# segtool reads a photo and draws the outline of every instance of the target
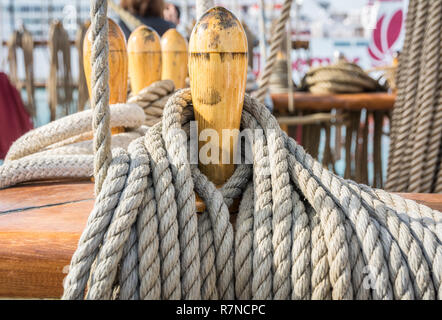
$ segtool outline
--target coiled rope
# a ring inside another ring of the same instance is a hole
[[[403,50],[399,58],[397,81],[398,90],[395,104],[392,115],[390,139],[390,151],[386,186],[387,190],[399,192],[429,192],[442,193],[442,94],[442,70],[441,31],[442,1],[410,0],[406,22],[405,37]]]
[[[240,164],[231,178],[219,190],[194,166],[188,163],[189,122],[192,118],[190,89],[180,90],[168,99],[161,122],[148,129],[144,136],[132,141],[127,150],[116,148],[111,152],[110,126],[141,126],[144,113],[138,106],[128,104],[109,107],[107,49],[106,1],[95,0],[91,6],[93,38],[93,109],[72,116],[85,117],[76,121],[81,129],[73,130],[59,121],[52,123],[53,134],[48,137],[42,130],[21,138],[9,152],[5,165],[0,168],[1,182],[8,181],[1,173],[18,172],[7,167],[22,161],[33,164],[54,156],[46,146],[64,147],[90,130],[89,122],[93,117],[96,202],[72,259],[65,283],[64,299],[291,299],[441,299],[442,261],[442,214],[415,202],[338,177],[324,168],[281,130],[276,120],[259,100],[245,96],[241,129],[251,129],[253,165]],[[241,199],[235,226],[230,222],[229,207],[235,198]],[[195,191],[206,204],[206,212],[198,216],[195,207]],[[132,124],[117,122],[113,116],[116,110],[134,118]],[[81,172],[74,162],[63,171],[74,175]],[[39,170],[26,170],[20,176],[39,175]],[[36,156],[43,147],[46,158]],[[33,146],[38,140],[41,146]]]
[[[114,151],[106,179],[71,262],[70,270],[65,283],[64,299],[82,299],[85,295],[89,299],[213,299],[427,299],[440,299],[442,270],[441,259],[442,216],[439,212],[392,194],[347,181],[328,171],[281,131],[275,119],[262,104],[250,97],[245,98],[242,119],[242,129],[261,129],[253,138],[253,166],[240,165],[226,184],[219,190],[196,168],[189,164],[186,132],[190,119],[182,114],[191,104],[190,90],[184,88],[169,99],[161,122],[150,128],[144,137],[133,141],[126,152],[120,149]],[[238,197],[242,198],[235,228],[229,221],[228,207]],[[206,204],[207,211],[198,217],[195,210],[195,191]]]
[[[60,119],[38,128],[30,131],[18,139],[10,148],[5,158],[5,162],[0,168],[0,189],[12,186],[21,182],[57,178],[87,178],[93,176],[93,155],[92,140],[93,134],[91,126],[93,111],[89,109]],[[130,142],[144,134],[143,119],[144,113],[140,107],[134,104],[118,104],[111,107],[110,127],[132,128],[126,132],[113,136],[112,143],[112,148],[127,148]]]
[[[282,131],[265,106],[249,96],[245,97],[241,124],[243,129],[252,129],[253,166],[239,165],[233,175],[219,190],[196,168],[188,163],[187,132],[189,119],[183,111],[191,106],[190,89],[182,89],[168,100],[161,122],[150,128],[144,137],[132,142],[127,152],[118,148],[107,160],[109,164],[105,180],[73,257],[65,284],[64,299],[200,299],[440,299],[442,274],[441,213],[395,195],[342,179],[325,169]],[[228,207],[238,197],[242,198],[235,228],[230,222]],[[96,0],[92,8],[93,17],[97,19],[106,14],[106,3]],[[195,191],[206,203],[206,212],[199,216],[195,212]],[[109,126],[96,126],[95,134],[109,132],[105,139],[110,140]],[[98,100],[107,93],[94,86],[94,97]],[[103,28],[96,42],[105,41],[108,31]],[[105,105],[104,113],[110,112]]]
[[[30,131],[15,141],[7,153],[4,166],[0,166],[0,189],[8,187],[22,182],[58,178],[89,178],[93,176],[93,156],[94,150],[92,145],[93,133],[91,125],[93,114],[93,110],[89,109],[59,119],[39,128]],[[131,97],[127,104],[116,104],[111,106],[110,127],[122,127],[126,128],[125,132],[114,135],[111,142],[111,148],[120,147],[126,149],[131,141],[143,135],[148,130],[146,126],[150,126],[160,121],[164,106],[174,90],[174,86],[172,80],[163,80],[154,83],[140,91],[137,95]]]
[[[151,84],[151,85],[143,89],[136,95],[128,99],[128,103],[134,103],[143,108],[145,115],[145,125],[151,126],[155,124],[160,121],[163,111],[165,105],[168,99],[175,89],[174,84],[172,80],[162,80]]]
[[[358,65],[344,61],[341,61],[336,64],[311,68],[306,74],[302,80],[302,88],[313,93],[323,94],[326,93],[355,93],[359,92],[380,90],[382,88],[377,81],[373,79],[361,69]]]

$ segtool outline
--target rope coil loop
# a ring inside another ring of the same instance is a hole
[[[59,178],[90,178],[93,174],[93,148],[91,140],[93,136],[91,125],[93,113],[90,109],[67,116],[43,126],[30,131],[14,142],[6,155],[5,162],[0,168],[0,189],[12,186],[21,182]],[[114,127],[122,126],[129,129],[125,132],[113,136],[111,148],[126,148],[132,140],[145,134],[144,113],[140,107],[134,104],[117,104],[112,106],[110,125]]]
[[[21,182],[59,178],[90,178],[93,174],[93,158],[94,150],[92,141],[93,135],[91,124],[93,117],[93,111],[89,109],[59,119],[48,124],[30,131],[15,141],[6,155],[4,166],[0,166],[0,189],[12,186]],[[111,149],[120,148],[127,149],[131,141],[144,135],[148,127],[160,121],[164,106],[174,90],[173,82],[169,80],[164,80],[156,82],[140,91],[137,95],[132,96],[126,104],[115,104],[111,106],[110,123],[110,128],[121,127],[126,128],[124,132],[113,135],[111,141]]]
[[[145,125],[152,126],[161,120],[162,115],[164,107],[167,101],[170,96],[175,90],[174,84],[172,80],[162,80],[153,83],[149,86],[143,89],[137,93],[137,95],[133,96],[128,99],[128,103],[134,103],[142,107],[146,115],[145,120]]]
[[[276,120],[261,102],[246,95],[241,120],[241,128],[255,132],[251,140],[253,165],[239,164],[231,178],[218,190],[188,159],[188,124],[191,119],[191,98],[189,89],[179,90],[167,102],[162,120],[147,131],[145,137],[132,141],[128,151],[116,149],[112,157],[101,151],[99,141],[105,145],[110,139],[109,126],[104,114],[108,112],[103,86],[94,86],[94,101],[102,105],[93,112],[104,120],[96,125],[96,173],[105,183],[97,181],[97,200],[70,264],[70,270],[64,284],[64,299],[247,299],[441,299],[442,256],[441,237],[441,213],[397,196],[340,178],[324,168],[281,130]],[[234,198],[242,198],[235,229],[230,221],[228,208]],[[92,8],[92,18],[104,20],[107,1],[96,0]],[[100,23],[92,21],[97,33],[104,33],[93,45],[100,49],[107,38],[106,27],[99,28]],[[195,190],[206,204],[206,212],[200,215],[195,212]],[[105,79],[107,63],[95,66],[102,71]]]
[[[253,165],[239,164],[234,174],[221,189],[217,189],[188,159],[188,137],[189,123],[192,119],[190,89],[184,89],[175,93],[167,102],[162,121],[149,129],[144,137],[133,141],[127,152],[121,149],[114,151],[107,176],[73,258],[65,285],[64,299],[256,299],[441,299],[442,256],[441,237],[442,216],[439,212],[394,195],[346,180],[325,169],[280,129],[276,120],[264,105],[246,95],[240,128],[252,130]],[[231,224],[228,208],[234,198],[241,198],[240,207],[235,226]],[[206,212],[200,215],[195,212],[195,191],[206,203]]]
[[[332,65],[321,66],[312,68],[308,71],[302,80],[302,87],[313,93],[343,93],[358,92],[382,90],[384,89],[377,81],[373,79],[358,66],[358,65],[344,61],[340,61]]]

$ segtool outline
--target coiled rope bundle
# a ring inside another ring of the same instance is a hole
[[[115,147],[112,155],[110,127],[114,126],[116,106],[108,107],[108,84],[106,0],[92,2],[93,72],[93,111],[76,114],[88,117],[78,121],[79,127],[87,126],[92,116],[94,132],[94,168],[97,196],[95,205],[72,259],[63,297],[69,299],[235,299],[440,299],[442,274],[442,214],[410,200],[343,179],[326,170],[281,130],[276,121],[264,105],[246,95],[242,116],[242,129],[252,129],[253,165],[239,165],[231,178],[219,190],[195,167],[189,164],[187,140],[188,124],[192,118],[190,89],[177,91],[168,101],[161,122],[148,129],[145,135],[131,142],[127,150]],[[36,163],[30,154],[45,145],[53,145],[55,140],[34,133],[32,142],[39,141],[41,146],[33,146],[25,136],[11,150],[4,168],[18,159]],[[66,133],[61,122],[53,122],[54,132],[63,141],[54,143],[61,147],[68,140],[85,132],[83,128]],[[138,106],[120,105],[125,116],[133,115],[135,123],[145,114]],[[236,197],[242,199],[234,227],[231,223],[228,208]],[[198,216],[195,209],[195,191],[206,204],[206,212]]]
[[[360,67],[355,64],[343,61],[341,61],[333,65],[315,67],[308,71],[302,80],[302,84],[303,88],[313,93],[317,93],[321,94],[326,93],[353,93],[378,90],[381,88],[378,82],[365,73]]]
[[[91,124],[93,113],[91,109],[67,116],[43,126],[30,131],[18,139],[10,148],[5,158],[5,162],[0,168],[0,189],[8,187],[22,182],[58,178],[87,178],[93,176],[93,150],[92,139],[93,135]],[[112,148],[120,147],[126,148],[132,140],[144,134],[143,120],[144,114],[142,109],[134,104],[119,104],[111,106],[111,127],[124,127],[129,128],[126,132],[114,135],[112,141]]]
[[[0,189],[12,186],[19,183],[28,181],[67,178],[88,178],[93,176],[93,156],[94,150],[92,141],[93,135],[91,124],[93,116],[93,111],[89,109],[59,119],[48,124],[30,131],[15,141],[7,153],[4,165],[0,166]],[[146,126],[150,126],[160,121],[164,106],[168,98],[174,91],[174,86],[172,80],[163,80],[154,83],[140,91],[137,95],[131,97],[127,104],[115,104],[110,107],[111,112],[110,127],[126,127],[125,132],[112,135],[111,149],[119,147],[126,149],[131,141],[143,135],[148,130]]]
[[[442,270],[442,216],[439,212],[392,194],[342,179],[328,171],[281,131],[275,119],[263,105],[253,98],[246,97],[242,117],[242,129],[262,129],[253,138],[253,166],[241,165],[219,191],[197,168],[189,164],[186,132],[182,129],[190,119],[182,114],[191,104],[190,90],[186,89],[176,93],[168,102],[161,122],[149,129],[145,136],[132,142],[127,152],[121,149],[115,150],[105,180],[71,263],[70,270],[65,282],[64,299],[82,299],[88,284],[86,297],[90,299],[252,299],[440,299]],[[242,199],[234,230],[229,220],[228,206],[238,197]],[[207,212],[198,216],[195,210],[195,191],[206,204]]]
[[[161,122],[150,128],[144,137],[133,141],[126,152],[120,149],[111,154],[108,106],[107,67],[107,2],[98,0],[92,3],[91,9],[94,46],[93,54],[101,59],[93,59],[93,80],[95,175],[97,196],[95,205],[72,259],[63,297],[67,299],[138,299],[248,299],[441,299],[442,249],[441,213],[395,195],[345,180],[326,170],[280,129],[275,118],[255,99],[246,96],[242,116],[242,129],[253,129],[253,166],[239,165],[233,175],[219,190],[196,168],[189,164],[186,132],[188,120],[183,111],[189,107],[192,100],[188,89],[181,90],[169,99]],[[239,196],[241,202],[234,230],[229,218],[228,206]],[[195,191],[206,203],[206,212],[199,216],[195,212]]]
[[[145,120],[144,124],[148,126],[152,126],[161,120],[161,118],[165,104],[172,93],[174,92],[175,88],[174,84],[172,80],[162,80],[153,83],[149,86],[141,90],[137,95],[133,96],[128,99],[128,103],[134,103],[142,107],[145,113]]]

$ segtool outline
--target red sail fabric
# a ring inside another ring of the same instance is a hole
[[[18,91],[10,82],[6,74],[1,72],[0,73],[0,159],[4,159],[11,144],[22,135],[33,128],[32,121],[24,106]]]

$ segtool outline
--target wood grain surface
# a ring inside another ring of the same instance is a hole
[[[221,7],[216,7],[209,10],[194,27],[189,43],[189,75],[195,119],[198,124],[198,132],[199,168],[211,181],[217,185],[223,184],[233,174],[235,166],[233,154],[236,149],[246,85],[248,60],[247,53],[248,48],[246,35],[239,21],[228,11]],[[217,133],[212,135],[204,135],[209,133]],[[207,155],[207,159],[202,158]]]
[[[306,92],[294,92],[294,102],[296,110],[323,111],[329,111],[333,109],[340,109],[350,111],[358,111],[365,109],[372,111],[384,110],[387,111],[392,109],[395,101],[395,95],[393,94],[379,92],[367,93],[343,94],[314,94]],[[278,93],[276,94],[271,94],[274,106],[274,110],[276,114],[281,115],[288,114],[288,93]]]
[[[161,80],[162,61],[160,39],[156,31],[149,27],[144,25],[141,25],[132,32],[128,40],[128,58],[129,76],[133,95],[134,94],[138,94],[139,91],[157,81]]]
[[[109,67],[109,104],[125,103],[127,99],[128,60],[128,57],[125,38],[124,34],[121,29],[112,19],[108,18],[109,28],[108,36],[109,48],[109,57],[108,61]],[[90,40],[90,35],[91,29],[89,28],[85,36],[83,50],[83,65],[90,97],[92,97],[91,79],[92,71],[92,65],[91,56],[92,44]]]
[[[93,184],[89,182],[76,182],[72,183],[61,182],[38,184],[14,187],[0,191],[0,297],[29,298],[33,297],[46,298],[59,298],[62,293],[62,282],[67,273],[70,260],[94,203],[93,196]]]
[[[161,76],[163,80],[169,79],[173,81],[176,89],[186,88],[186,79],[188,72],[188,42],[176,29],[172,28],[163,34],[161,41],[162,63],[162,69]]]

